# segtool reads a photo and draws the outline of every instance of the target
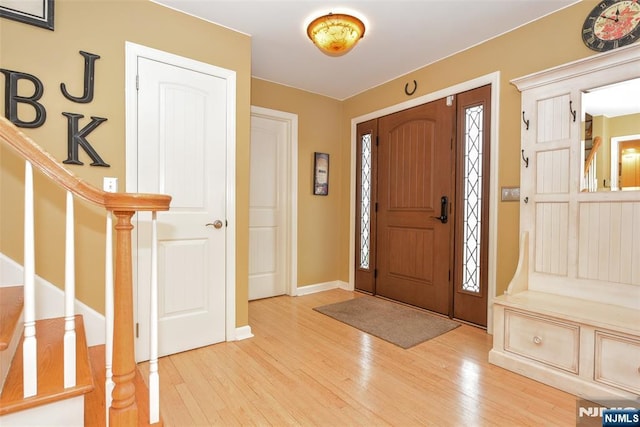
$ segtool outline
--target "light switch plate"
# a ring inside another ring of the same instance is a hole
[[[504,201],[519,201],[520,199],[520,187],[502,187],[501,190],[501,200]]]
[[[103,180],[103,191],[113,193],[117,192],[118,180],[118,178],[112,177],[104,177]]]

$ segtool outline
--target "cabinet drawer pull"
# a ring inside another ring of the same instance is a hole
[[[533,339],[534,344],[539,345],[542,343],[542,338],[538,336],[534,336]]]

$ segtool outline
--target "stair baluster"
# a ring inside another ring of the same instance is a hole
[[[74,222],[75,218],[74,211],[73,196],[71,192],[67,190],[66,195],[66,225],[65,248],[65,321],[64,346],[64,387],[68,388],[76,386],[76,342],[75,319],[75,252],[74,235],[75,237]]]
[[[589,153],[585,160],[584,171],[583,177],[584,183],[582,187],[584,191],[594,192],[598,190],[597,171],[597,155],[603,139],[599,136],[595,136],[592,147],[589,151]]]
[[[105,417],[106,421],[106,425],[109,425],[109,411],[112,401],[112,394],[114,386],[112,375],[112,360],[113,344],[114,322],[114,294],[113,261],[113,226],[112,213],[107,211],[106,222],[105,267],[105,372],[105,404],[106,412]]]
[[[23,383],[24,387],[23,397],[30,397],[37,394],[37,361],[35,299],[35,248],[34,215],[33,169],[30,162],[26,160],[25,167],[25,189],[24,212],[24,330],[23,353]]]
[[[151,424],[155,423],[159,421],[159,385],[158,362],[158,279],[157,275],[158,267],[157,242],[158,242],[157,233],[157,216],[156,212],[152,212],[152,231],[151,254],[151,269],[150,324],[150,350],[149,373],[149,415]]]

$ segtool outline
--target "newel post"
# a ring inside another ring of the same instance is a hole
[[[131,232],[133,228],[131,221],[134,211],[114,211],[117,221],[115,226],[116,234],[116,247],[114,293],[114,323],[113,356],[112,366],[114,387],[112,394],[112,403],[109,413],[109,426],[133,426],[138,424],[138,411],[135,396],[135,389],[134,380],[136,373],[136,367],[134,354],[133,311],[132,263],[131,240]]]

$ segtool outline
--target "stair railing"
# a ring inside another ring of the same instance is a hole
[[[602,139],[600,136],[596,136],[593,141],[593,144],[590,150],[588,155],[585,159],[584,169],[583,176],[583,183],[582,187],[585,191],[592,192],[597,191],[598,187],[596,166],[597,168],[597,154],[599,149],[601,145]]]
[[[67,191],[66,207],[67,211],[65,256],[65,361],[64,386],[69,387],[75,386],[75,335],[74,308],[75,296],[74,257],[75,251],[73,243],[74,229],[73,201],[76,197],[105,208],[107,215],[107,234],[105,287],[107,327],[106,366],[107,373],[106,384],[112,391],[106,414],[110,426],[130,426],[138,424],[138,419],[134,379],[136,368],[134,350],[132,256],[131,245],[132,217],[136,212],[151,211],[155,228],[156,211],[168,211],[171,197],[167,195],[132,193],[108,193],[88,184],[65,168],[5,118],[0,117],[0,142],[9,146],[25,160],[25,190],[24,267],[25,273],[24,294],[24,397],[37,395],[37,382],[35,312],[35,252],[33,168],[37,169],[55,183]],[[159,404],[157,366],[157,356],[151,365],[150,381],[152,385],[150,423],[158,422]],[[115,219],[115,274],[111,275],[112,215]],[[113,341],[109,333],[112,314]],[[151,341],[157,343],[157,337],[152,337]],[[158,244],[154,241],[152,247]]]

